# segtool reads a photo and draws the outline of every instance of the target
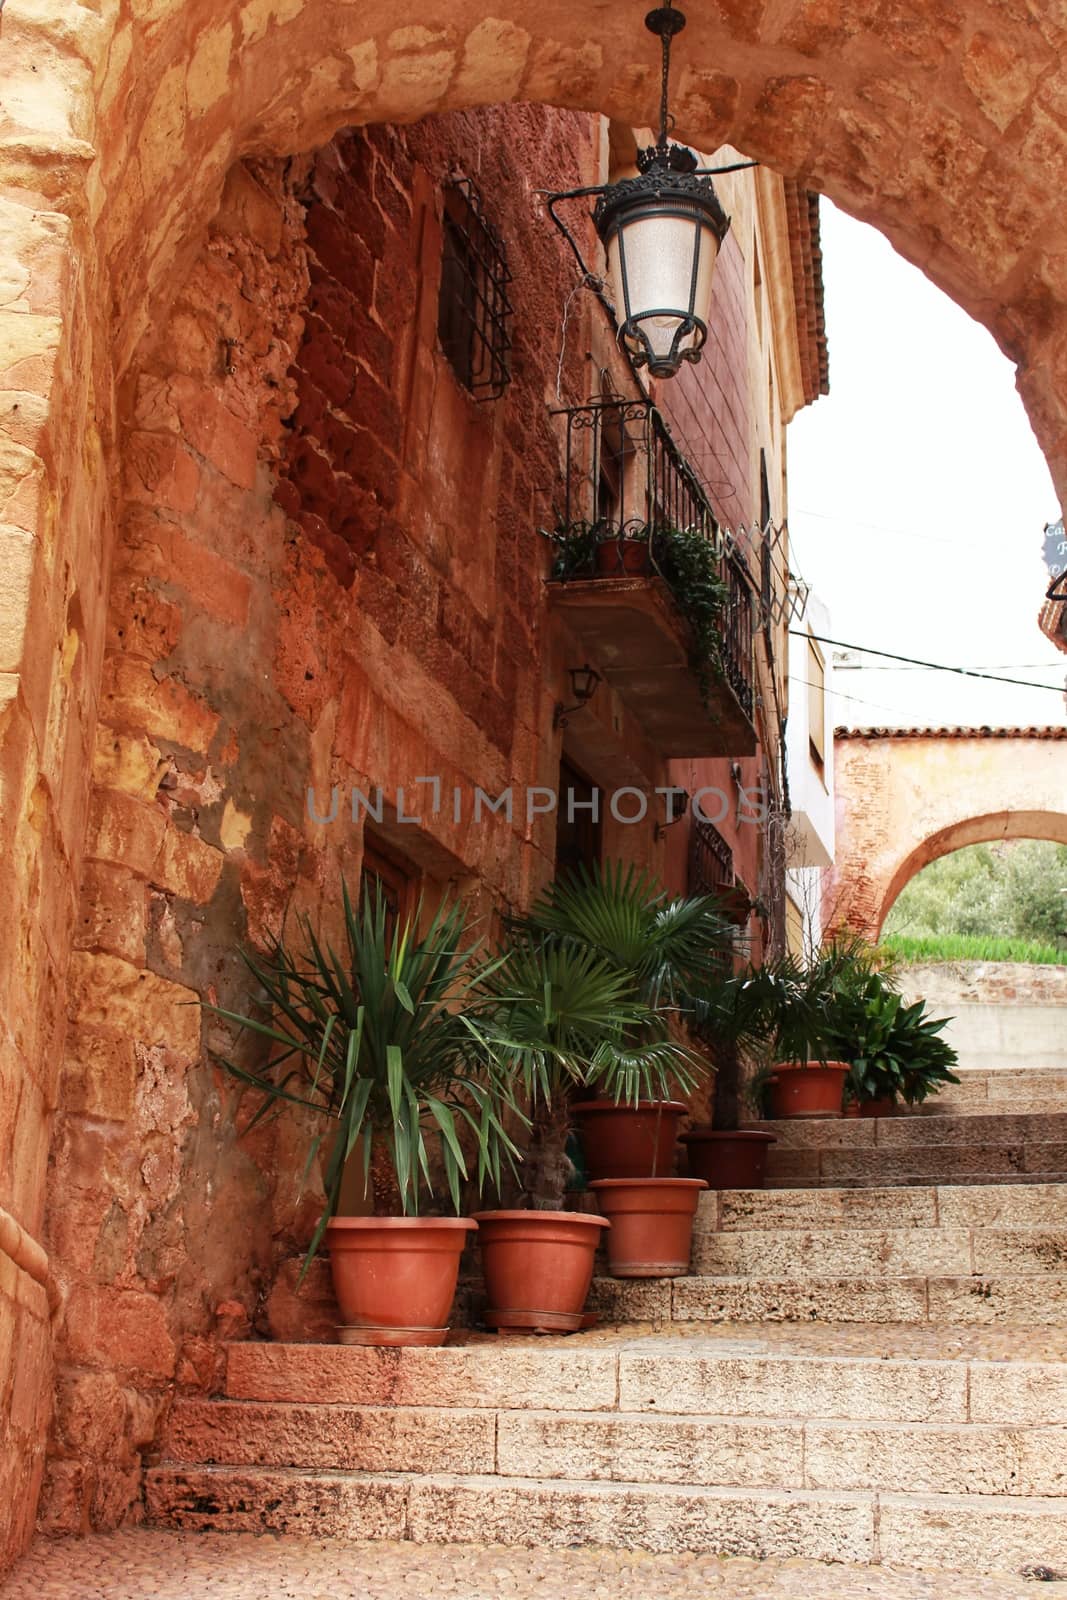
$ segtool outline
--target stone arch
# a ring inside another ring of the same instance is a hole
[[[1067,845],[1067,811],[1061,812],[1003,812],[974,817],[947,827],[919,843],[899,865],[888,882],[874,929],[875,937],[879,936],[889,912],[907,883],[933,861],[971,845],[1021,839],[1047,840]]]
[[[1067,844],[1067,729],[1018,729],[838,730],[835,739],[835,780],[837,815],[836,860],[828,876],[826,903],[831,925],[848,925],[873,938],[879,935],[888,911],[906,883],[928,863],[967,845],[1005,839],[1039,838]]]
[[[311,150],[344,124],[414,120],[427,113],[505,101],[548,102],[643,124],[655,106],[658,67],[637,6],[580,10],[562,0],[500,0],[488,18],[465,0],[429,0],[415,13],[375,0],[145,0],[63,9],[10,0],[1,21],[5,67],[0,283],[0,573],[0,897],[12,909],[0,932],[0,1197],[32,1234],[39,1231],[96,719],[113,520],[118,390],[138,348],[161,328],[172,290],[197,253],[228,172],[241,157]],[[1067,164],[1067,27],[1052,0],[948,0],[934,9],[918,0],[850,0],[835,9],[802,0],[710,0],[693,14],[676,74],[677,133],[706,148],[728,141],[869,221],[989,329],[1019,366],[1019,388],[1061,493],[1067,490],[1067,220],[1059,199]]]

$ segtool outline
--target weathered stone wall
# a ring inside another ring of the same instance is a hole
[[[909,997],[926,999],[933,1014],[952,1018],[943,1034],[958,1052],[960,1067],[966,1070],[1048,1069],[1067,1072],[1067,967],[1009,962],[920,963],[902,969],[902,988]]]
[[[545,402],[557,383],[558,345],[548,315],[574,276],[560,242],[528,201],[522,172],[553,166],[575,184],[595,170],[600,129],[594,118],[513,108],[344,135],[306,161],[241,164],[231,173],[207,247],[131,377],[123,426],[124,498],[114,564],[83,878],[69,979],[70,1025],[55,1121],[46,1237],[58,1294],[56,1411],[42,1522],[56,1532],[111,1525],[139,1511],[141,1457],[173,1392],[216,1382],[221,1339],[239,1329],[293,1329],[292,1271],[322,1201],[314,1177],[301,1195],[301,1129],[292,1117],[238,1142],[235,1092],[206,1060],[199,999],[245,1010],[250,987],[236,947],[292,928],[299,910],[328,928],[338,915],[340,873],[356,884],[365,836],[348,809],[351,789],[386,792],[375,843],[393,850],[431,897],[448,884],[482,910],[524,904],[553,868],[555,817],[527,821],[521,798],[527,784],[556,785],[560,747],[551,716],[575,647],[549,627],[541,591],[550,552],[536,525],[561,484],[559,439]],[[488,208],[504,234],[514,275],[514,382],[501,401],[481,406],[458,383],[436,341],[441,182],[465,163],[480,171]],[[600,367],[618,359],[599,303],[583,295],[561,377],[565,393],[584,394],[592,344]],[[659,783],[667,779],[623,705],[606,690],[599,715]],[[516,790],[514,818],[472,815],[477,787]],[[654,817],[641,829],[616,828],[615,849],[651,862]],[[441,778],[441,810],[417,779]],[[230,1042],[212,1023],[205,1042]]]
[[[847,924],[876,938],[891,906],[909,879],[932,861],[966,845],[1010,838],[1045,838],[1067,844],[1067,733],[1062,729],[1040,730],[1044,736],[963,730],[900,732],[878,730],[838,733],[834,745],[836,824],[836,859],[824,882],[823,910],[830,925]]]

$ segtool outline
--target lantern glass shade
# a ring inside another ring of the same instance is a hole
[[[649,178],[625,180],[607,191],[597,221],[605,245],[622,340],[638,366],[647,364],[653,377],[674,376],[683,360],[698,361],[706,336],[715,263],[728,224],[710,184],[680,181],[664,175],[665,181],[653,188]]]

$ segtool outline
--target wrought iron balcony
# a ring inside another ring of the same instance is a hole
[[[554,413],[566,428],[566,499],[556,525],[557,557],[550,586],[553,603],[603,667],[606,676],[637,712],[650,739],[665,756],[739,755],[754,752],[752,637],[757,592],[742,554],[716,518],[697,474],[676,446],[658,410],[648,401],[610,398]]]

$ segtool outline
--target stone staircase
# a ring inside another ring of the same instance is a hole
[[[329,1344],[231,1344],[222,1395],[176,1400],[146,1486],[147,1516],[161,1526],[347,1538],[621,1548],[854,1562],[972,1572],[1067,1573],[1067,1180],[1067,1137],[1065,1100],[1002,1098],[996,1074],[978,1076],[952,1108],[880,1121],[782,1123],[776,1182],[797,1186],[701,1196],[689,1276],[672,1280],[595,1280],[592,1300],[605,1325],[568,1339],[458,1332],[444,1349],[369,1350]]]
[[[734,1329],[687,1338],[586,1334],[567,1341],[475,1336],[439,1350],[378,1351],[336,1346],[232,1345],[224,1398],[176,1402],[165,1439],[165,1459],[147,1474],[147,1509],[153,1521],[187,1529],[538,1546],[598,1545],[996,1571],[1067,1567],[1067,1359],[1024,1361],[959,1349],[909,1349],[883,1331],[867,1353],[818,1351],[758,1331]]]
[[[925,1186],[1067,1182],[1067,1099],[1051,1102],[1057,1109],[1014,1111],[1010,1097],[1005,1097],[1003,1113],[970,1107],[965,1111],[950,1112],[938,1106],[929,1113],[875,1118],[769,1121],[750,1124],[776,1135],[777,1142],[768,1150],[768,1186],[777,1188]]]
[[[910,1115],[974,1115],[1020,1112],[1061,1112],[1067,1109],[1067,1071],[1050,1068],[1017,1069],[963,1068],[958,1071],[959,1084],[946,1086],[940,1094],[911,1110]]]

